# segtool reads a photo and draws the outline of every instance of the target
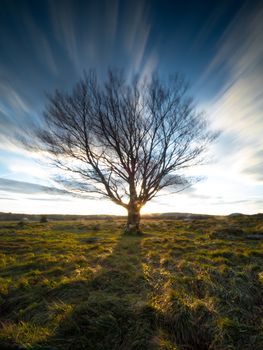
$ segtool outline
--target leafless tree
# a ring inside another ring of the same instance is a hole
[[[187,96],[188,86],[179,75],[174,75],[164,80],[155,75],[151,79],[136,77],[128,79],[125,74],[118,71],[109,71],[105,83],[99,83],[95,71],[90,71],[77,84],[70,94],[57,91],[48,97],[48,104],[44,113],[45,125],[38,128],[36,132],[38,142],[37,147],[53,157],[56,166],[66,171],[70,176],[64,179],[64,183],[71,191],[88,192],[96,198],[102,196],[127,209],[128,213],[126,232],[140,233],[140,209],[160,191],[166,188],[173,188],[180,190],[190,183],[182,175],[182,170],[200,163],[205,150],[215,136],[209,129],[203,114],[197,111],[192,99]]]

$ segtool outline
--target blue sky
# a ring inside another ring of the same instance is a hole
[[[200,109],[204,109],[213,127],[222,130],[221,136],[211,149],[211,163],[192,170],[191,175],[203,176],[204,180],[185,192],[175,195],[162,195],[145,206],[144,212],[158,212],[179,211],[201,213],[228,214],[232,212],[257,213],[263,210],[263,46],[263,7],[261,1],[142,1],[107,0],[103,1],[1,1],[0,26],[0,211],[9,212],[46,213],[73,213],[85,214],[104,213],[123,214],[122,208],[107,201],[79,199],[54,189],[57,185],[53,179],[55,170],[45,165],[45,160],[24,149],[18,141],[24,130],[30,129],[34,122],[41,119],[46,100],[46,93],[57,89],[69,90],[86,69],[95,68],[102,78],[109,66],[125,68],[130,73],[150,74],[156,69],[163,75],[179,71],[192,83],[191,92],[198,102]]]

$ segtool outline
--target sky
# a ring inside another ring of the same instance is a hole
[[[54,177],[56,170],[48,166],[45,161],[22,147],[19,141],[24,131],[30,129],[36,121],[41,120],[47,100],[45,95],[57,89],[70,90],[86,70],[94,67],[102,78],[109,67],[122,68],[131,75],[135,73],[150,76],[156,69],[161,76],[176,72],[181,72],[191,84],[191,92],[200,110],[204,110],[212,127],[221,131],[220,138],[211,146],[209,162],[190,171],[190,175],[196,175],[204,179],[184,192],[173,194],[164,193],[147,204],[143,209],[143,213],[170,212],[186,212],[224,215],[236,212],[251,214],[263,212],[263,2],[234,0],[207,1],[129,0],[61,1],[57,0],[23,1],[0,0],[0,211],[22,213],[115,214],[126,214],[122,208],[108,201],[76,198],[58,189]]]

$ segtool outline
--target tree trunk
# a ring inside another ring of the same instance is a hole
[[[135,204],[130,204],[128,208],[128,216],[127,225],[125,231],[125,233],[130,234],[140,234],[142,233],[140,229],[140,207]]]

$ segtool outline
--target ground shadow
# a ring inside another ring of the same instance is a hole
[[[143,265],[144,258],[141,249],[141,242],[147,235],[131,236],[121,235],[111,254],[102,260],[98,260],[98,268],[93,277],[62,284],[50,290],[49,286],[37,285],[32,286],[29,294],[21,293],[21,301],[17,297],[19,290],[12,291],[7,297],[7,303],[3,304],[1,308],[2,316],[8,315],[11,311],[16,309],[16,303],[26,306],[34,305],[36,298],[43,298],[49,307],[54,302],[58,302],[62,306],[73,305],[72,309],[62,315],[56,325],[53,336],[41,342],[37,342],[33,349],[54,349],[129,350],[169,349],[158,345],[158,334],[162,333],[163,337],[168,340],[170,345],[179,350],[198,349],[208,349],[202,342],[202,339],[197,343],[194,337],[189,336],[189,329],[192,325],[190,311],[185,308],[178,298],[174,298],[170,307],[170,312],[156,310],[150,303],[155,287],[151,280],[151,284],[145,275]],[[39,310],[39,303],[36,304],[35,316],[38,312],[44,315],[44,310]],[[10,349],[15,349],[10,339]],[[34,323],[29,315],[28,321]],[[22,319],[27,321],[27,314]],[[75,302],[79,299],[79,304]]]
[[[153,237],[150,244],[141,249],[143,240],[152,236],[146,234],[141,236],[120,236],[110,255],[96,261],[98,267],[92,276],[61,284],[57,287],[52,288],[37,284],[33,285],[28,295],[18,289],[10,292],[0,310],[1,318],[7,316],[13,310],[17,311],[21,305],[30,306],[36,304],[35,314],[45,315],[45,310],[40,310],[37,298],[43,299],[49,307],[46,320],[41,320],[47,325],[51,313],[50,308],[54,302],[60,303],[61,307],[73,306],[57,316],[53,335],[44,341],[38,341],[28,348],[36,350],[58,349],[125,350],[166,350],[170,349],[183,350],[209,350],[229,347],[241,349],[249,349],[249,343],[254,339],[255,349],[262,349],[256,345],[261,341],[255,332],[257,319],[253,315],[262,316],[262,289],[258,279],[258,270],[250,264],[254,255],[262,254],[258,251],[246,255],[222,249],[208,250],[209,246],[202,245],[202,249],[197,245],[195,249],[211,260],[207,274],[203,276],[197,275],[194,265],[195,260],[180,271],[175,270],[176,263],[173,263],[172,280],[169,290],[157,290],[154,280],[149,281],[145,268],[147,264],[146,253],[153,243],[163,246],[164,240]],[[173,257],[174,250],[170,253],[174,261],[182,259],[182,253],[189,263],[193,257],[186,246],[182,251],[176,250],[177,258]],[[213,268],[211,258],[219,258],[225,261],[224,269]],[[165,302],[163,308],[153,306],[154,295],[158,293]],[[17,322],[24,320],[37,325],[42,325],[25,314],[22,318],[18,313]],[[151,275],[158,275],[160,267],[152,265]],[[196,304],[189,306],[186,301],[190,297],[196,300]],[[214,310],[206,303],[207,297],[213,300]],[[251,267],[250,273],[237,270],[247,266]],[[178,237],[172,245],[179,248]],[[12,344],[12,338],[9,349],[16,349]],[[231,287],[226,289],[226,282]],[[248,316],[248,322],[244,319]],[[5,348],[1,343],[1,349]]]
[[[141,241],[141,237],[121,236],[113,251],[107,258],[101,261],[101,267],[92,280],[85,282],[78,282],[60,287],[51,291],[51,294],[63,300],[64,293],[68,294],[70,290],[80,294],[81,299],[81,303],[75,306],[73,310],[61,321],[53,337],[49,339],[44,345],[49,345],[55,348],[72,349],[92,349],[96,350],[119,349],[150,349],[150,344],[155,330],[156,316],[154,309],[147,305],[148,295],[151,291],[151,287],[145,278],[142,266],[142,261],[140,245]]]

